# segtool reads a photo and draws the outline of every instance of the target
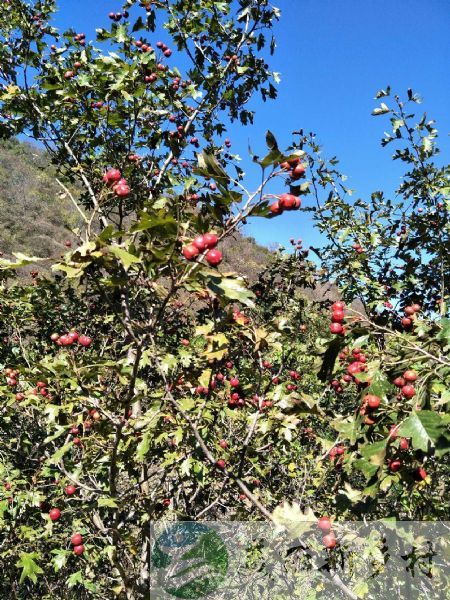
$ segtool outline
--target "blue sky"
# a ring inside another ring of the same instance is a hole
[[[299,128],[316,132],[327,156],[338,155],[341,170],[349,177],[348,184],[359,196],[367,198],[371,191],[382,189],[388,192],[399,184],[401,173],[400,166],[389,159],[393,150],[380,148],[379,141],[389,123],[382,117],[371,117],[376,91],[389,85],[398,93],[405,95],[408,86],[421,95],[424,103],[418,108],[437,120],[443,157],[448,162],[450,122],[450,35],[450,5],[447,0],[391,0],[387,3],[371,0],[277,0],[273,3],[282,10],[281,20],[276,26],[277,52],[270,62],[271,69],[282,73],[278,99],[270,102],[254,101],[252,107],[256,112],[255,125],[245,128],[236,124],[230,131],[234,151],[242,157],[244,170],[247,163],[249,141],[255,153],[264,153],[264,135],[268,124],[282,147],[291,141],[291,132]],[[254,219],[245,230],[263,244],[279,243],[286,244],[291,237],[301,237],[307,245],[318,244],[320,240],[306,214],[290,212],[272,220]],[[120,3],[88,0],[60,0],[60,11],[56,23],[63,28],[71,26],[90,35],[95,28],[108,23],[107,12],[120,9]],[[249,185],[257,183],[256,173],[249,173]]]

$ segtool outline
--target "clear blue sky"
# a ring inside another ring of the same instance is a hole
[[[265,103],[259,100],[251,105],[256,111],[255,125],[247,128],[238,125],[230,131],[234,151],[240,154],[245,169],[249,141],[255,153],[264,153],[264,135],[268,124],[282,147],[290,142],[290,133],[300,127],[317,133],[327,156],[338,155],[341,170],[349,176],[348,184],[359,196],[367,198],[371,191],[379,189],[390,191],[398,185],[401,172],[398,165],[389,160],[393,150],[380,148],[379,142],[388,122],[382,117],[370,117],[376,91],[389,85],[403,95],[409,86],[423,97],[424,103],[418,108],[437,120],[443,160],[447,160],[450,148],[450,76],[450,4],[447,0],[391,0],[385,3],[375,0],[275,0],[274,4],[281,9],[282,17],[276,26],[277,50],[269,63],[272,69],[281,73],[278,100]],[[255,219],[245,230],[263,244],[286,243],[292,237],[300,237],[308,244],[317,244],[319,239],[305,213],[289,213],[272,220]],[[109,23],[107,12],[120,9],[120,4],[106,0],[61,0],[57,23],[62,29],[70,26],[91,36],[95,28]],[[256,176],[250,174],[249,180],[257,182]]]

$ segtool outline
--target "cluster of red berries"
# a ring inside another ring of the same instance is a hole
[[[9,482],[4,482],[4,484],[3,485],[6,492],[11,492],[11,495],[6,497],[6,499],[9,504],[12,504],[13,500],[13,496],[11,491],[12,489],[12,484]]]
[[[364,248],[358,243],[357,242],[353,244],[352,247],[358,254],[361,254],[365,252]]]
[[[81,534],[78,533],[73,535],[71,539],[71,543],[73,547],[73,551],[75,555],[80,556],[84,553],[85,549],[84,545],[83,544],[83,539]]]
[[[289,370],[289,376],[292,380],[297,381],[301,380],[301,376],[297,371],[293,370]],[[297,386],[296,383],[290,382],[286,384],[286,387],[287,391],[291,392],[297,390]]]
[[[50,394],[49,394],[46,383],[42,381],[38,381],[36,384],[36,388],[30,390],[31,395],[37,395],[38,393],[43,396],[48,398],[50,400],[51,398]]]
[[[328,454],[330,460],[334,462],[336,460],[335,464],[336,468],[340,468],[342,465],[344,459],[345,453],[345,448],[342,444],[338,444],[340,445],[333,446],[330,450]]]
[[[394,379],[393,383],[396,387],[400,388],[401,394],[399,397],[399,400],[402,396],[408,399],[414,398],[416,391],[412,384],[418,379],[418,375],[416,371],[412,370],[406,370],[403,375],[398,377]]]
[[[289,211],[299,209],[301,206],[301,199],[291,194],[286,193],[280,195],[278,201],[272,203],[269,207],[270,213],[274,216],[282,214],[284,210]]]
[[[304,177],[306,171],[306,167],[301,161],[300,157],[295,157],[284,162],[280,164],[281,169],[289,172],[289,177],[294,181]]]
[[[230,387],[235,391],[231,391],[230,395],[230,399],[228,401],[228,407],[233,409],[236,408],[242,408],[245,404],[245,399],[242,392],[240,382],[238,378],[235,376],[229,380]]]
[[[103,176],[103,182],[112,188],[115,194],[120,197],[125,197],[129,195],[131,190],[126,179],[122,177],[121,173],[118,169],[112,168],[107,171]]]
[[[360,348],[353,349],[350,357],[348,357],[348,350],[344,350],[340,353],[339,358],[341,361],[348,360],[350,361],[347,367],[346,372],[343,377],[343,382],[349,383],[353,381],[358,385],[364,383],[358,379],[358,374],[366,371],[367,367],[367,357],[365,356]]]
[[[92,344],[92,340],[89,336],[83,335],[79,335],[75,330],[71,330],[66,334],[60,335],[57,333],[53,333],[49,338],[59,346],[70,346],[76,342],[80,345],[84,347],[88,347]]]
[[[323,516],[318,519],[317,525],[323,534],[322,541],[323,545],[328,549],[332,549],[336,546],[337,542],[334,532],[332,530],[332,523],[328,516]]]
[[[183,247],[182,252],[183,256],[188,260],[193,260],[202,252],[207,251],[205,255],[206,261],[212,266],[216,266],[222,262],[222,254],[219,250],[215,248],[218,242],[218,237],[212,233],[206,233],[196,237],[191,244],[189,244]]]
[[[168,46],[164,43],[162,41],[158,41],[156,44],[157,48],[161,50],[163,52],[164,56],[168,58],[169,57],[172,55],[172,50],[170,50]]]
[[[4,372],[6,377],[6,383],[8,386],[13,387],[17,385],[20,372],[18,371],[20,370],[10,368],[6,368]]]
[[[341,301],[336,301],[331,307],[331,323],[329,327],[331,333],[338,335],[345,335],[345,329],[342,323],[344,322],[345,316],[344,311],[345,307],[345,303]]]
[[[79,43],[80,45],[84,46],[86,42],[85,41],[86,35],[83,33],[78,33],[80,34],[75,34],[75,36],[73,38],[74,41]]]
[[[403,467],[403,463],[401,459],[397,457],[393,457],[395,458],[388,459],[387,463],[388,467],[391,472],[398,472]],[[424,468],[421,466],[414,469],[412,473],[413,479],[418,482],[425,480],[427,478],[427,474]],[[402,437],[399,442],[398,446],[399,450],[403,452],[407,451],[410,447],[410,441],[406,438]],[[392,425],[389,430],[389,439],[394,442],[398,437],[399,425]],[[396,379],[402,379],[401,377]]]
[[[112,20],[116,22],[118,22],[123,18],[128,18],[129,14],[126,10],[122,12],[113,13],[115,12],[110,12],[108,15],[108,17]]]
[[[404,328],[407,329],[411,328],[413,326],[413,322],[416,315],[416,313],[420,312],[421,308],[420,304],[416,303],[406,307],[404,311],[406,315],[401,319],[401,323]]]

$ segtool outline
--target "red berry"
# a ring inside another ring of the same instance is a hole
[[[345,315],[343,311],[334,311],[332,314],[332,322],[338,323],[342,323],[344,321]]]
[[[76,491],[76,487],[72,485],[68,485],[65,489],[66,494],[70,496],[74,494]]]
[[[83,540],[82,535],[78,533],[76,534],[74,534],[71,539],[71,542],[73,546],[78,546],[82,544]]]
[[[403,378],[408,382],[414,382],[418,379],[418,375],[416,371],[412,370],[406,370],[403,375]]]
[[[409,443],[407,439],[406,438],[402,438],[400,441],[400,442],[399,446],[401,450],[407,450],[409,446]]]
[[[199,250],[195,245],[191,244],[189,244],[182,249],[182,253],[184,257],[188,260],[192,260],[193,259],[199,255]]]
[[[198,236],[194,239],[193,244],[199,251],[203,251],[204,250],[207,248],[207,244],[204,236],[203,235],[199,235],[201,236]]]
[[[228,447],[228,443],[225,439],[221,439],[219,442],[219,446],[224,449],[226,449]]]
[[[61,337],[60,335],[59,341],[62,346],[69,346],[73,343],[73,339],[68,335],[62,335]]]
[[[345,331],[344,330],[343,326],[339,323],[331,323],[329,327],[331,333],[338,335],[343,333]]]
[[[59,509],[55,508],[54,508],[50,510],[49,515],[49,516],[52,521],[55,521],[59,519],[61,515],[61,511]]]
[[[331,307],[332,311],[343,310],[344,310],[345,306],[345,303],[342,301],[338,301],[334,303],[333,303]]]
[[[400,388],[404,386],[406,382],[405,382],[404,378],[400,377],[398,377],[394,379],[393,383],[395,386]]]
[[[89,337],[84,335],[80,335],[78,339],[78,342],[81,346],[86,347],[90,346],[92,342],[92,339]]]
[[[80,556],[84,553],[85,549],[84,545],[78,545],[74,547],[73,551],[75,555]]]
[[[117,196],[121,197],[125,197],[129,195],[131,190],[129,186],[127,184],[123,183],[119,183],[113,187],[114,192]]]
[[[364,397],[363,400],[370,408],[375,409],[379,407],[381,402],[381,400],[378,396],[370,394]]]
[[[278,202],[279,206],[282,210],[292,210],[297,207],[296,206],[297,202],[297,197],[291,194],[282,194],[279,198]]]
[[[214,248],[217,245],[218,241],[218,237],[214,234],[210,233],[206,233],[203,237],[207,248],[210,249]]]
[[[278,215],[282,213],[283,211],[283,210],[278,201],[276,201],[269,206],[269,209],[273,216],[274,215]]]
[[[113,184],[114,182],[118,182],[121,178],[122,177],[121,172],[117,169],[110,169],[104,174],[103,179],[103,181],[108,184]]]
[[[406,385],[401,388],[402,393],[405,398],[410,399],[415,396],[416,392],[414,387],[411,385]]]
[[[217,467],[224,471],[226,464],[225,460],[221,459],[218,459],[216,463]]]
[[[320,530],[324,531],[328,531],[331,529],[332,525],[331,521],[328,517],[324,516],[323,516],[318,519],[317,525]]]
[[[231,379],[230,382],[231,387],[238,387],[240,384],[239,379],[235,377]]]
[[[392,460],[389,465],[389,467],[392,472],[396,472],[400,470],[402,464],[400,460]]]
[[[412,324],[412,320],[410,318],[406,317],[405,317],[401,319],[401,323],[405,329],[410,328]]]
[[[413,476],[416,481],[421,481],[426,479],[427,478],[427,474],[424,468],[423,467],[419,467],[414,471]]]
[[[298,179],[304,176],[305,172],[305,166],[302,164],[297,164],[299,165],[295,166],[291,173],[291,177],[294,179]]]
[[[207,262],[212,266],[215,266],[221,263],[222,259],[222,253],[218,250],[216,249],[212,249],[207,252],[206,257]]]
[[[335,537],[333,533],[329,533],[322,538],[323,545],[328,549],[332,549],[336,546],[337,542]]]

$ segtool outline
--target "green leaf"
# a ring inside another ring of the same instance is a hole
[[[206,283],[210,290],[212,290],[216,295],[223,296],[231,300],[237,300],[249,307],[253,308],[254,306],[253,298],[256,296],[247,288],[243,279],[239,277],[222,277],[214,273],[209,273],[206,277]]]
[[[357,459],[354,463],[355,467],[363,473],[367,480],[371,479],[375,475],[379,469],[378,465],[374,464],[363,458]]]
[[[113,498],[98,498],[97,503],[98,507],[99,507],[119,508],[116,502]]]
[[[118,43],[122,43],[126,41],[127,39],[127,26],[124,24],[120,24],[122,25],[117,26],[116,33],[116,39]]]
[[[269,129],[266,133],[266,143],[268,147],[271,152],[273,150],[278,151],[278,145],[275,137],[272,132]]]
[[[81,571],[77,571],[71,575],[70,576],[67,580],[67,584],[69,588],[70,589],[74,587],[79,583],[83,584],[83,575]]]
[[[16,564],[17,567],[22,568],[22,572],[20,578],[19,583],[23,583],[28,577],[33,583],[37,583],[37,575],[44,573],[42,569],[34,560],[40,558],[40,554],[33,552],[35,553],[21,553],[19,556],[19,560]]]
[[[307,508],[304,513],[297,503],[290,504],[289,502],[284,501],[283,505],[276,507],[272,515],[273,520],[278,530],[286,530],[291,537],[295,538],[299,537],[304,533],[310,529],[312,523],[316,522],[317,518],[311,508]]]
[[[109,250],[121,261],[127,271],[132,264],[140,263],[142,259],[130,253],[124,249],[117,246],[109,246]]]
[[[400,436],[411,438],[413,447],[427,452],[430,447],[438,447],[440,455],[444,454],[450,450],[449,440],[445,430],[445,426],[440,415],[433,411],[425,410],[424,411],[414,412],[406,419],[400,427],[398,432]]]
[[[214,156],[204,152],[197,154],[198,167],[195,171],[213,178],[216,180],[223,182],[228,182],[229,178],[227,173],[217,161]]]
[[[370,462],[375,465],[380,466],[384,463],[385,455],[386,455],[387,439],[382,440],[372,444],[368,444],[361,447],[361,455]]]
[[[80,278],[83,274],[83,267],[77,267],[77,268],[61,263],[56,263],[50,268],[54,271],[60,271],[65,272],[68,278]]]
[[[279,162],[283,160],[283,155],[276,149],[277,150],[273,150],[266,155],[259,163],[264,168]]]
[[[143,462],[150,449],[150,441],[152,437],[151,432],[146,432],[143,436],[137,447],[136,454],[136,460],[141,463]]]
[[[352,445],[357,440],[360,429],[360,421],[355,419],[351,417],[345,418],[347,419],[338,418],[331,422],[331,426],[339,433],[343,439],[348,439]]]
[[[17,262],[12,262],[8,260],[4,259],[0,259],[0,270],[7,270],[14,269],[39,262],[41,262],[46,259],[35,257],[29,257],[21,253],[17,252],[12,254],[17,258]]]
[[[63,550],[52,550],[52,554],[54,555],[52,561],[53,566],[54,564],[55,572],[61,571],[60,570],[66,565],[69,554],[67,551]]]
[[[47,461],[48,464],[58,464],[59,462],[62,458],[73,446],[72,442],[70,443],[65,445],[58,449]]]

